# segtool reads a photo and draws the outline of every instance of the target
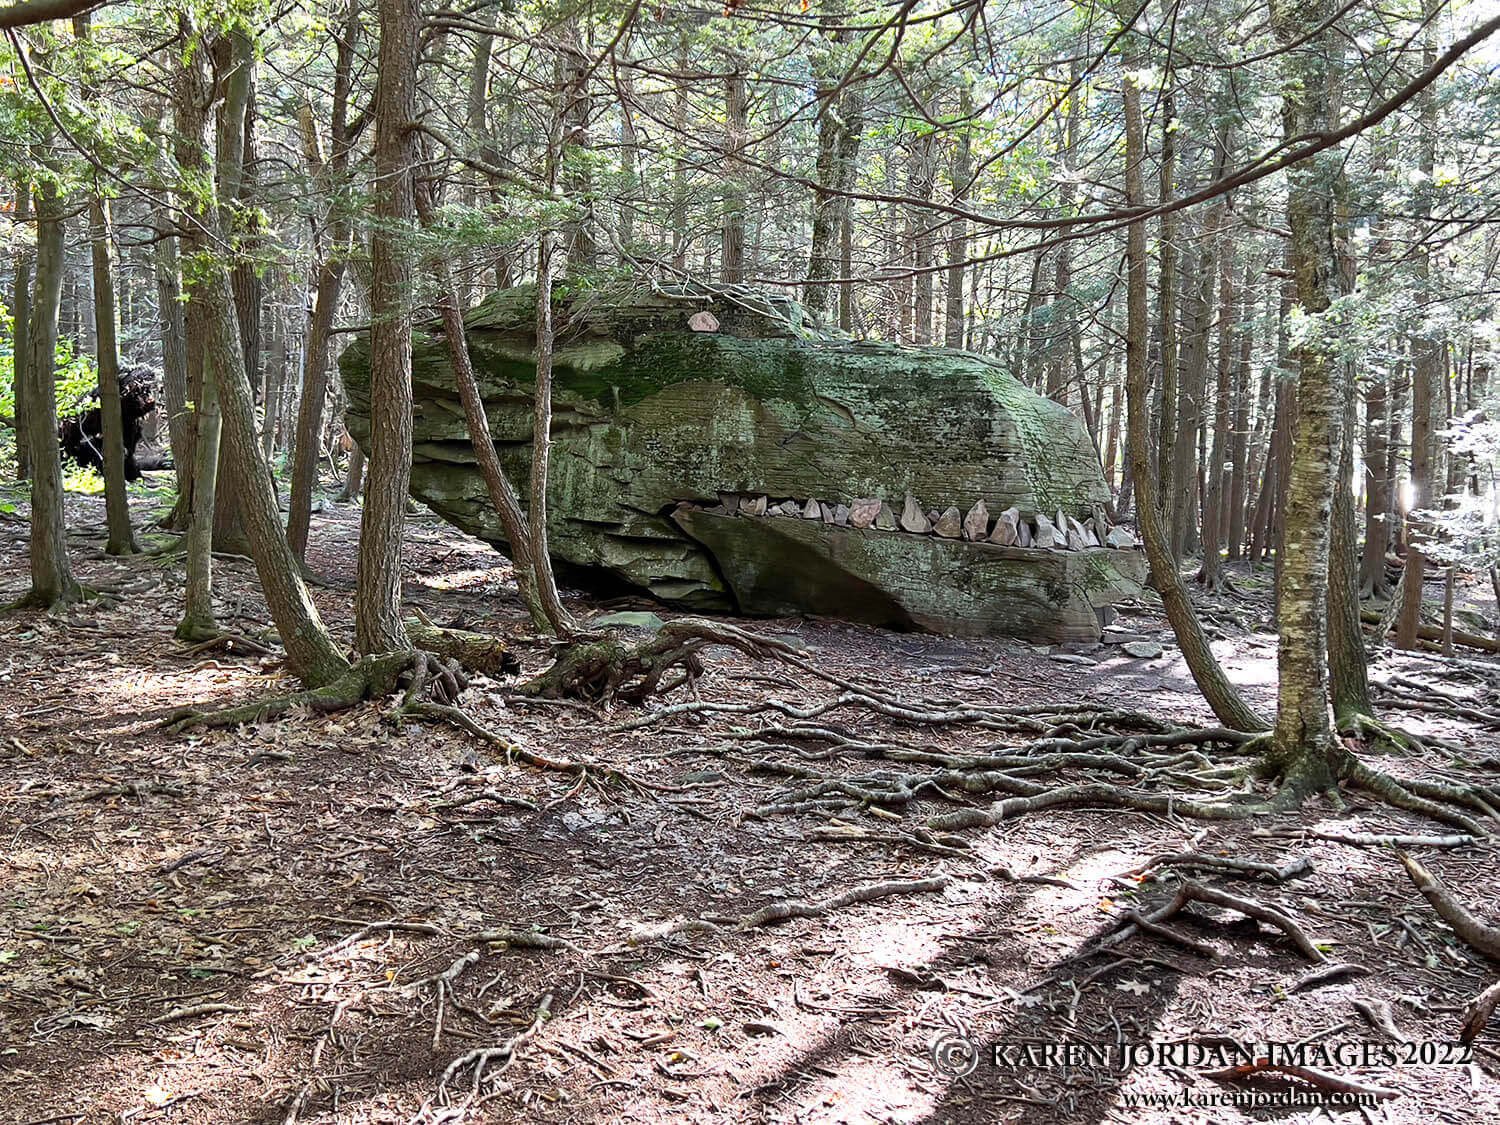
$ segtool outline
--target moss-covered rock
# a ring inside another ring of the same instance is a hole
[[[552,552],[566,576],[638,587],[670,603],[696,608],[771,612],[804,609],[943,631],[1050,633],[1039,617],[1079,618],[1053,634],[1085,632],[1094,608],[1135,590],[1141,567],[1133,552],[1103,552],[1120,558],[1088,599],[1078,600],[1077,561],[1060,564],[997,548],[873,530],[855,532],[809,519],[795,538],[823,546],[796,553],[797,573],[788,573],[787,529],[763,535],[778,520],[735,517],[673,518],[680,504],[714,507],[722,492],[849,505],[858,498],[880,498],[899,510],[909,494],[929,508],[969,510],[982,498],[991,512],[1099,514],[1108,497],[1089,437],[1068,410],[1030,391],[984,356],[847,341],[808,329],[796,304],[742,290],[716,295],[681,289],[588,293],[558,301],[550,526]],[[503,548],[503,537],[473,458],[444,343],[433,326],[414,336],[415,434],[412,492],[448,521]],[[524,287],[501,292],[467,316],[470,348],[501,462],[523,490],[528,474],[534,356],[534,290]],[[351,434],[363,445],[368,439],[369,341],[361,336],[341,358]],[[891,614],[853,612],[853,602],[885,596],[901,609]],[[967,567],[993,577],[961,598]],[[1000,603],[1042,606],[1041,614],[1006,614]],[[926,604],[916,595],[925,582],[933,594]],[[730,535],[716,525],[744,524]]]

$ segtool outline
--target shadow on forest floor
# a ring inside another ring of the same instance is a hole
[[[799,747],[748,747],[735,717],[698,716],[625,733],[607,729],[626,715],[507,701],[505,684],[479,681],[467,702],[486,723],[551,756],[592,756],[627,769],[643,786],[573,789],[573,777],[502,762],[451,729],[388,725],[376,705],[325,718],[298,716],[237,732],[164,737],[152,720],[183,703],[231,703],[276,690],[280,669],[258,661],[183,654],[172,638],[181,574],[152,560],[106,560],[90,540],[74,541],[85,578],[131,591],[123,605],[0,619],[6,785],[0,815],[8,862],[0,876],[0,1118],[8,1121],[259,1122],[552,1121],[980,1122],[1239,1121],[1304,1117],[1310,1106],[1146,1106],[1149,1098],[1279,1087],[1216,1084],[1193,1066],[995,1066],[993,1047],[1020,1043],[1383,1042],[1354,1002],[1383,1003],[1413,1041],[1452,1041],[1458,1007],[1495,974],[1454,943],[1387,854],[1297,834],[1087,810],[1035,812],[934,849],[912,834],[924,815],[954,807],[934,795],[902,812],[745,816],[788,788],[766,758],[834,773],[871,768]],[[755,627],[797,639],[817,665],[856,678],[879,668],[886,689],[914,698],[996,703],[1092,700],[1196,724],[1207,718],[1171,648],[1154,662],[1100,650],[1096,666],[1057,663],[1032,646],[903,635],[821,621],[782,619]],[[1097,956],[1075,956],[1133,907],[1170,897],[1172,885],[1127,876],[1150,857],[1187,850],[1275,862],[1306,855],[1314,872],[1284,885],[1201,878],[1290,911],[1338,959],[1370,971],[1294,993],[1308,965],[1281,935],[1226,912],[1204,911],[1172,925],[1220,952],[1217,960],[1141,935]],[[522,634],[504,560],[430,519],[411,521],[407,592],[435,618]],[[1500,1056],[1493,1030],[1470,1064],[1334,1068],[1399,1092],[1368,1120],[1473,1122],[1500,1118]],[[777,925],[642,938],[650,927],[943,874],[948,883]],[[701,695],[721,700],[825,698],[822,685],[716,650]],[[355,513],[334,507],[318,518],[312,563],[331,578],[315,595],[329,621],[347,622]],[[1500,919],[1493,845],[1423,856],[1474,910]],[[1224,619],[1221,647],[1234,675],[1267,707],[1274,689],[1274,645]],[[912,728],[863,712],[838,718],[845,732],[949,752],[986,743],[973,730]],[[1432,824],[1352,799],[1347,813],[1315,807],[1275,828],[1434,831]],[[219,564],[223,623],[254,633],[266,623],[249,566]],[[24,526],[0,521],[0,599],[24,585]],[[957,1034],[980,1048],[979,1067],[956,1079],[934,1066],[932,1043]],[[1449,722],[1431,728],[1494,763],[1489,733]],[[442,1076],[468,1052],[503,1045],[476,1091],[472,1065]],[[1402,772],[1451,770],[1436,756],[1392,762]],[[1169,643],[1161,621],[1145,610],[1131,625]],[[487,790],[531,805],[452,801]],[[545,646],[519,643],[528,672],[545,662]],[[1241,600],[1225,611],[1253,622],[1264,608]],[[475,940],[502,927],[521,932],[509,942]],[[85,522],[99,502],[72,499]],[[1364,1119],[1321,1100],[1335,1119]]]

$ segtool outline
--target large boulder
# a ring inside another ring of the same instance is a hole
[[[583,584],[635,587],[675,606],[750,613],[817,612],[886,624],[971,635],[1002,632],[1055,641],[1095,636],[1102,607],[1138,592],[1145,565],[1134,550],[1047,551],[888,530],[856,516],[880,500],[899,512],[909,496],[929,510],[1014,509],[1023,522],[1058,510],[1103,524],[1107,492],[1088,434],[1066,409],[1033,393],[991,360],[967,353],[847,341],[808,328],[796,303],[740,289],[716,292],[659,288],[590,292],[557,301],[552,472],[549,485],[551,551],[565,579]],[[411,493],[453,524],[504,549],[504,538],[474,459],[440,327],[433,323],[414,333],[415,433]],[[534,359],[534,289],[502,291],[466,317],[469,347],[500,459],[523,494],[528,475]],[[341,357],[350,432],[362,446],[369,440],[369,339],[361,335]]]

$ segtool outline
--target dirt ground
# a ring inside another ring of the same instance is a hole
[[[472,716],[526,748],[589,772],[524,765],[452,728],[387,721],[389,701],[322,718],[301,714],[239,731],[166,735],[159,721],[177,706],[245,702],[289,686],[274,658],[190,651],[171,637],[181,602],[180,560],[105,558],[97,536],[72,538],[79,577],[124,601],[0,617],[0,842],[0,1120],[7,1122],[1154,1122],[1335,1121],[1480,1123],[1500,1121],[1500,1028],[1490,1028],[1469,1054],[1455,1048],[1460,1010],[1498,971],[1457,941],[1407,879],[1392,850],[1327,839],[1346,832],[1452,835],[1456,829],[1351,794],[1285,819],[1219,823],[1088,808],[1049,808],[976,829],[936,831],[929,819],[995,801],[930,785],[905,804],[819,802],[794,792],[819,778],[886,779],[903,771],[898,753],[983,755],[1028,738],[970,722],[912,722],[852,705],[796,717],[842,689],[793,669],[714,648],[697,699],[747,708],[660,713],[525,702],[508,682],[477,680],[464,700]],[[993,710],[1045,704],[1139,710],[1184,726],[1210,722],[1160,618],[1143,605],[1121,624],[1166,646],[1161,657],[1135,660],[1117,645],[1063,654],[1012,641],[956,641],[797,618],[745,623],[794,644],[814,667],[922,708]],[[425,515],[408,527],[408,598],[435,621],[510,635],[529,674],[548,664],[549,646],[529,635],[504,559]],[[1470,718],[1448,716],[1412,697],[1390,719],[1435,740],[1376,763],[1397,775],[1500,782],[1492,724],[1500,667],[1386,654],[1373,675],[1428,683],[1469,704]],[[1279,929],[1200,904],[1169,923],[1183,941],[1140,933],[1101,952],[1084,947],[1172,894],[1183,877],[1282,909],[1347,973],[1325,976]],[[1215,603],[1220,654],[1258,708],[1274,709],[1275,653],[1261,580],[1242,575],[1243,595]],[[1202,1053],[1232,1043],[1327,1047],[1309,1064],[1393,1095],[1362,1106],[1285,1074],[1225,1081]],[[328,581],[315,595],[326,620],[347,640],[358,509],[332,506],[316,518],[310,562]],[[1413,849],[1475,913],[1500,922],[1494,843]],[[269,624],[248,562],[218,562],[221,624],[252,636]],[[1283,881],[1168,866],[1132,875],[1151,858],[1182,852],[1311,868]],[[0,602],[25,591],[26,525],[0,517]],[[1108,1057],[1040,1057],[1027,1044],[1107,1047]],[[71,497],[71,527],[100,527],[100,501]],[[819,908],[774,924],[757,911],[790,899]],[[650,606],[568,599],[579,616]],[[979,1052],[970,1074],[946,1073],[966,1041]],[[1151,783],[1174,792],[1171,770]]]

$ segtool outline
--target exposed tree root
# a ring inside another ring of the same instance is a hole
[[[511,675],[520,670],[519,661],[501,637],[457,628],[436,626],[419,614],[416,618],[406,622],[407,634],[416,648],[456,661],[465,668],[491,676]]]
[[[795,918],[817,918],[850,906],[899,895],[940,892],[950,884],[951,878],[945,874],[916,880],[883,882],[853,889],[838,895],[817,901],[789,900],[773,903],[754,912],[737,918],[723,917],[685,920],[654,926],[638,927],[630,933],[629,943],[633,945],[662,940],[685,933],[703,932],[744,931]]]
[[[1451,927],[1459,938],[1472,948],[1494,961],[1500,962],[1500,929],[1481,920],[1460,903],[1436,876],[1404,851],[1397,853],[1412,882],[1432,906],[1437,914]]]
[[[413,653],[403,652],[366,657],[357,662],[336,680],[324,687],[300,691],[235,707],[214,711],[186,708],[174,712],[163,720],[163,727],[173,734],[196,728],[225,728],[266,721],[299,708],[306,708],[319,713],[332,713],[355,706],[365,700],[387,696],[397,689],[402,673],[413,667]]]
[[[1195,902],[1231,909],[1281,930],[1293,943],[1304,957],[1316,964],[1326,964],[1326,956],[1291,917],[1280,910],[1257,901],[1191,882],[1179,885],[1175,896],[1165,905],[1139,918],[1146,923],[1147,931],[1179,913],[1190,903]],[[1142,929],[1133,917],[1121,928],[1091,944],[1068,960],[1078,960],[1123,943]]]
[[[654,636],[633,647],[614,637],[580,636],[564,644],[550,669],[518,686],[518,693],[545,698],[571,698],[608,703],[617,699],[633,703],[695,683],[704,671],[699,652],[713,644],[726,645],[757,658],[794,654],[790,645],[729,624],[696,618],[684,618],[665,623]]]
[[[1472,1043],[1484,1030],[1500,1003],[1500,980],[1497,980],[1467,1004],[1461,1014],[1460,1041],[1465,1044]]]
[[[1267,878],[1278,884],[1312,872],[1312,863],[1305,857],[1298,857],[1281,866],[1259,861],[1194,853],[1173,853],[1155,857],[1131,871],[1132,875],[1143,876],[1161,867],[1172,866],[1214,871],[1218,873],[1249,878]]]

